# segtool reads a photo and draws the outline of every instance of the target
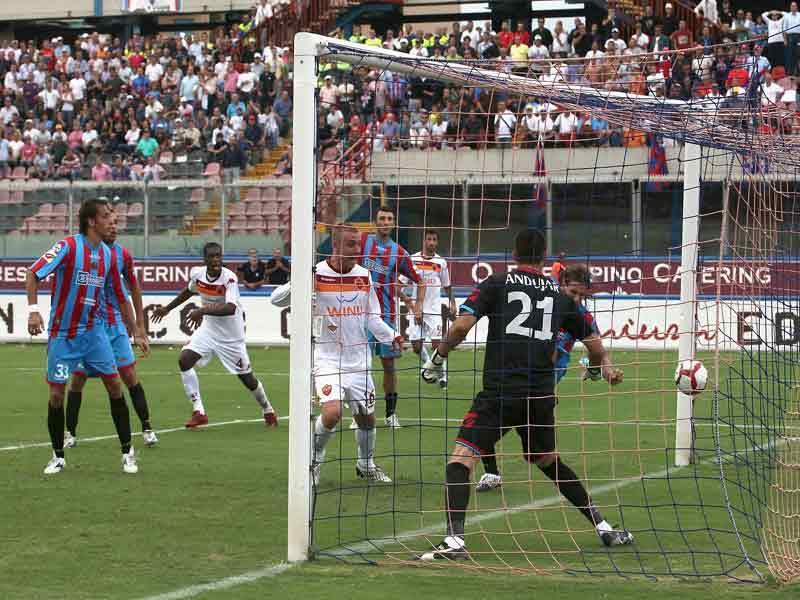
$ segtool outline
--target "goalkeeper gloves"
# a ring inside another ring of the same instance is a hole
[[[423,366],[421,372],[421,376],[426,383],[435,384],[442,378],[444,371],[443,367],[445,359],[435,350],[433,353]]]
[[[591,367],[589,363],[589,359],[586,357],[582,357],[579,362],[582,367],[583,367],[584,371],[582,376],[582,380],[586,380],[589,379],[593,381],[598,381],[602,379],[601,367]]]

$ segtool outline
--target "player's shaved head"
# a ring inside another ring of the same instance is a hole
[[[519,232],[515,238],[514,253],[514,258],[519,264],[539,265],[543,262],[546,249],[546,240],[544,235],[540,230],[534,229],[529,229]]]
[[[333,250],[331,260],[331,265],[340,272],[346,272],[353,268],[359,257],[361,247],[360,238],[360,234],[357,228],[349,223],[338,223],[332,227],[331,236]]]
[[[222,248],[220,244],[216,242],[209,242],[204,245],[203,250],[204,263],[207,269],[207,274],[211,277],[216,277],[221,272],[222,262]]]

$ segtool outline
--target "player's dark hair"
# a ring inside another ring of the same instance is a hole
[[[519,232],[515,239],[515,250],[514,254],[515,258],[519,263],[528,264],[539,264],[543,262],[546,249],[546,240],[544,235],[540,230],[534,229],[529,229]]]
[[[437,240],[439,237],[439,232],[436,230],[430,229],[426,229],[424,233],[424,237],[426,237],[430,235],[436,236]]]
[[[105,198],[100,198],[96,199],[91,199],[83,202],[79,210],[79,232],[84,235],[88,232],[89,224],[89,219],[96,219],[101,206],[108,206],[108,200]]]
[[[591,286],[591,274],[587,265],[583,264],[576,264],[565,267],[560,274],[560,284],[565,285],[572,283],[577,283],[585,285],[587,288]]]
[[[213,249],[217,249],[221,252],[222,252],[222,248],[220,244],[216,242],[207,242],[203,247],[203,256],[206,257],[208,253],[209,250]]]
[[[377,214],[381,212],[386,212],[392,214],[393,216],[395,215],[395,211],[390,206],[386,205],[380,205],[375,214],[376,214],[377,217]]]

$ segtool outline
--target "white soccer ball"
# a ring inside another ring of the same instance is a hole
[[[280,308],[288,307],[291,303],[291,281],[274,289],[270,296],[270,300],[273,305]]]
[[[680,362],[677,367],[675,373],[675,383],[679,391],[688,395],[696,395],[702,392],[706,387],[708,380],[708,371],[700,361],[686,359]]]

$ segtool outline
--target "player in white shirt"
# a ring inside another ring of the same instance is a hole
[[[355,435],[357,443],[356,473],[362,479],[388,483],[392,481],[374,461],[375,439],[375,388],[371,373],[371,350],[368,337],[368,331],[381,343],[394,345],[396,349],[402,345],[402,339],[395,330],[383,321],[378,298],[372,283],[370,272],[359,264],[361,249],[361,235],[355,227],[346,224],[335,227],[332,236],[332,256],[316,265],[315,277],[313,375],[315,394],[321,406],[321,414],[314,420],[313,477],[315,486],[319,485],[320,469],[325,457],[327,445],[342,417],[343,405],[348,405],[358,426]],[[274,290],[271,300],[277,306],[285,306],[289,298],[287,291],[289,283]]]
[[[411,260],[415,269],[426,284],[426,293],[422,309],[423,316],[421,324],[409,311],[408,337],[415,353],[421,356],[422,365],[428,361],[430,355],[424,345],[428,340],[435,351],[442,338],[443,325],[441,309],[441,292],[443,288],[449,300],[448,306],[450,315],[456,316],[457,312],[446,259],[437,254],[439,239],[438,231],[426,229],[423,250],[412,255]],[[447,372],[445,364],[439,384],[443,389],[447,386]],[[416,300],[416,286],[413,286],[411,300]]]
[[[222,266],[222,250],[219,244],[212,242],[204,246],[204,266],[191,269],[188,286],[166,306],[158,306],[152,316],[153,323],[159,323],[168,313],[182,304],[195,294],[200,295],[201,307],[192,310],[187,318],[196,328],[189,342],[181,351],[179,362],[184,390],[193,407],[192,416],[186,424],[186,428],[194,428],[209,423],[200,393],[198,377],[194,365],[205,366],[213,356],[217,357],[228,372],[237,376],[251,393],[261,408],[266,427],[278,426],[277,414],[272,407],[262,384],[253,374],[245,342],[244,312],[240,300],[237,274]]]

